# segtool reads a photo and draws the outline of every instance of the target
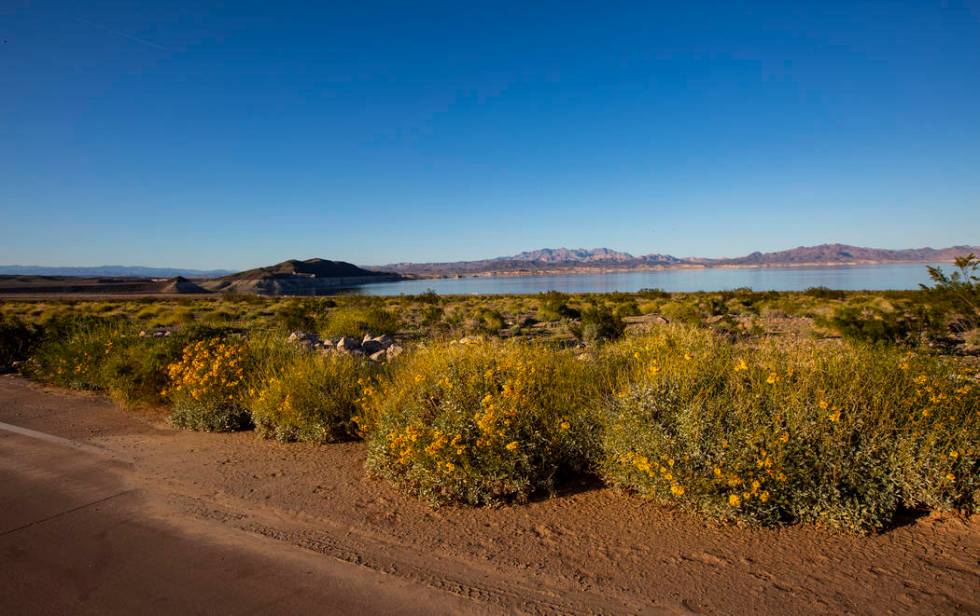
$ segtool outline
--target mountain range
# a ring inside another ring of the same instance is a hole
[[[802,246],[787,250],[766,253],[756,252],[741,257],[727,258],[678,257],[656,253],[635,256],[629,253],[604,248],[586,249],[549,248],[489,259],[470,261],[424,263],[395,263],[372,269],[417,277],[437,277],[475,275],[516,275],[587,272],[622,271],[639,271],[672,267],[762,267],[944,262],[972,252],[980,254],[980,246],[964,245],[938,249],[924,248],[895,250],[860,247],[842,244],[824,244],[816,246]]]
[[[234,273],[230,270],[204,270],[181,268],[106,265],[100,266],[43,266],[21,265],[0,265],[0,275],[25,276],[63,276],[86,277],[123,277],[146,278],[171,278],[181,276],[191,278],[207,278],[223,276]]]

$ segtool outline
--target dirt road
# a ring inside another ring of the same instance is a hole
[[[523,506],[496,509],[430,508],[363,474],[364,446],[354,443],[321,447],[260,441],[252,434],[216,435],[173,431],[155,413],[124,411],[103,398],[49,389],[6,375],[0,383],[0,613],[455,613],[980,613],[980,521],[925,517],[877,537],[859,537],[808,527],[768,530],[713,526],[608,489],[589,486]]]

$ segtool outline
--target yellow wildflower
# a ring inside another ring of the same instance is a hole
[[[671,487],[671,493],[677,496],[681,496],[686,492],[683,486],[674,483]]]
[[[733,507],[738,507],[741,503],[741,498],[736,494],[731,494],[728,499],[728,504]]]
[[[514,451],[515,450],[519,447],[519,443],[516,441],[512,441],[506,445],[505,448],[510,451]]]

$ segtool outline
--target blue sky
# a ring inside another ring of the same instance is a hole
[[[351,2],[311,9],[306,2],[2,2],[0,10],[0,263],[55,265],[130,264],[234,269],[312,255],[367,264],[484,258],[544,247],[608,247],[633,252],[722,257],[827,242],[896,248],[980,243],[980,2],[655,3]]]

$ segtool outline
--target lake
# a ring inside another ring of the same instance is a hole
[[[917,289],[920,283],[930,283],[925,264],[888,264],[854,266],[722,269],[671,269],[655,271],[510,277],[481,277],[413,280],[368,284],[350,290],[361,294],[387,296],[422,293],[430,289],[441,295],[534,294],[553,290],[568,293],[615,292],[634,292],[646,288],[658,288],[668,291],[716,291],[747,287],[756,290],[797,291],[820,286],[841,290],[900,290]],[[948,273],[953,264],[939,264]]]

